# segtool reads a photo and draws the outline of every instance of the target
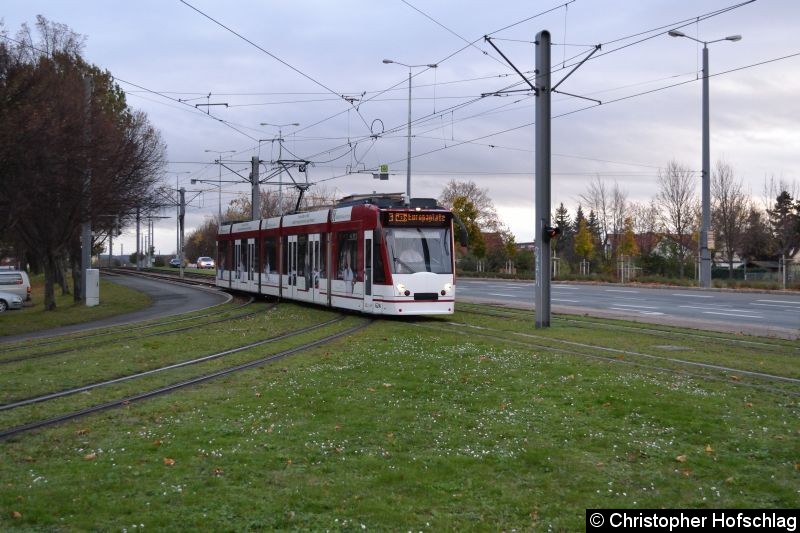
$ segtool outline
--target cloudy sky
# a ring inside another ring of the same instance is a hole
[[[535,33],[546,28],[552,35],[553,82],[558,81],[598,43],[603,46],[558,89],[604,103],[553,94],[553,205],[563,202],[573,211],[589,182],[598,176],[612,186],[615,181],[635,201],[647,201],[657,192],[657,170],[673,159],[699,171],[701,164],[701,44],[665,35],[673,27],[706,42],[741,33],[742,41],[710,44],[712,161],[725,159],[756,198],[761,198],[765,178],[774,177],[796,185],[800,179],[800,55],[756,65],[800,53],[800,3],[796,0],[759,0],[725,11],[739,3],[732,0],[575,0],[568,3],[539,0],[490,2],[467,0],[296,0],[292,2],[181,0],[4,0],[1,16],[10,35],[40,14],[86,36],[85,58],[112,73],[127,92],[130,105],[146,112],[168,145],[168,183],[206,192],[194,199],[186,214],[189,229],[219,209],[217,184],[190,184],[190,179],[218,180],[219,169],[210,150],[229,151],[230,166],[246,175],[250,157],[258,154],[268,168],[277,157],[277,127],[259,124],[301,124],[283,126],[284,156],[310,160],[308,179],[319,190],[341,194],[405,191],[408,96],[408,68],[381,62],[386,58],[411,65],[439,64],[437,69],[412,68],[412,195],[435,198],[450,179],[471,180],[488,189],[501,217],[521,242],[533,239],[534,97],[523,91],[483,97],[504,89],[523,89],[523,81],[482,36],[487,35],[518,69],[529,74],[535,66]],[[159,222],[155,246],[164,254],[175,252],[175,218]],[[249,188],[243,183],[222,183],[223,204]],[[390,181],[374,181],[368,172],[383,164],[390,165]],[[120,239],[129,254],[136,244],[132,228]],[[240,179],[223,168],[223,181]]]

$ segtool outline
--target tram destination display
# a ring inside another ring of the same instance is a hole
[[[388,226],[401,227],[405,226],[426,227],[440,227],[449,225],[450,219],[450,214],[446,212],[402,211],[386,211],[382,213],[383,225]]]

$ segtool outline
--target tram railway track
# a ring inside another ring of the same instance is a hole
[[[85,344],[48,351],[35,353],[6,359],[0,359],[0,365],[22,362],[51,356],[60,355],[103,345],[135,339],[141,339],[177,333],[221,323],[251,317],[259,313],[271,310],[277,304],[273,303],[265,308],[229,316],[171,329],[155,331],[150,333],[138,334],[99,340]],[[139,331],[143,329],[161,327],[166,323],[162,323],[138,328],[132,328],[128,331]],[[177,323],[195,319],[201,317],[192,317],[173,321]],[[77,339],[68,339],[61,342],[71,342]],[[102,336],[117,332],[108,332],[98,336]],[[88,337],[84,337],[76,340],[82,340]],[[254,300],[250,298],[250,303]]]
[[[563,316],[554,316],[552,320],[558,323],[565,323],[580,327],[594,327],[609,330],[633,332],[670,339],[679,338],[695,339],[704,342],[724,343],[733,346],[747,347],[794,352],[800,354],[800,346],[745,339],[737,339],[716,335],[654,328],[650,326],[639,326],[616,324],[583,318],[570,318]],[[518,310],[493,306],[477,306],[473,304],[459,304],[459,312],[501,318],[509,318],[515,320],[527,320],[532,321],[533,311]]]
[[[0,439],[6,439],[29,431],[54,425],[116,407],[126,405],[149,398],[162,395],[281,359],[290,355],[321,346],[357,332],[375,321],[371,319],[362,319],[360,323],[341,331],[334,332],[324,337],[306,342],[294,347],[215,371],[206,373],[143,392],[129,395],[62,414],[9,427],[0,430]],[[8,411],[27,405],[44,402],[87,391],[93,388],[112,385],[162,372],[200,363],[258,347],[268,343],[299,336],[305,333],[331,325],[344,319],[344,314],[334,319],[271,338],[258,341],[199,358],[98,383],[61,391],[4,405],[0,410]]]
[[[624,365],[628,365],[650,370],[681,375],[702,380],[712,380],[732,385],[800,397],[800,379],[792,377],[745,370],[706,363],[587,344],[503,329],[476,325],[465,322],[450,321],[446,323],[451,330],[458,334],[499,341],[510,344],[587,358],[594,360]],[[417,323],[418,327],[441,330],[441,326],[433,326]],[[690,371],[686,368],[707,370],[707,372]],[[510,338],[510,334],[523,339]],[[470,329],[468,333],[462,330],[466,327]]]

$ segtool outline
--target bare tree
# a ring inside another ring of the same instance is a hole
[[[625,218],[629,216],[629,205],[627,199],[628,193],[620,188],[616,180],[610,190],[604,180],[600,176],[596,176],[590,184],[586,192],[580,195],[580,199],[588,205],[596,214],[599,225],[603,255],[608,259],[609,247],[612,256],[616,254],[616,247],[623,231]]]
[[[712,175],[712,216],[713,224],[716,230],[716,242],[722,245],[718,247],[729,268],[729,277],[733,279],[733,269],[734,255],[740,248],[743,234],[745,230],[749,210],[748,199],[744,192],[741,180],[735,179],[733,170],[729,164],[721,160],[716,163],[716,168]]]
[[[661,209],[663,223],[675,243],[674,252],[679,261],[680,277],[684,277],[686,258],[690,251],[692,238],[691,229],[694,222],[697,201],[695,194],[695,174],[687,167],[673,160],[668,163],[667,168],[658,173],[659,191],[655,200]]]
[[[440,203],[446,207],[452,208],[456,199],[460,197],[467,199],[477,211],[477,217],[475,221],[482,230],[497,231],[500,229],[499,219],[494,205],[488,194],[488,190],[479,188],[475,182],[471,181],[466,182],[462,181],[451,180],[444,188],[439,198]]]
[[[659,208],[655,200],[652,200],[648,203],[632,203],[630,208],[634,232],[640,236],[639,243],[640,253],[644,255],[649,255],[655,248],[658,243],[659,234],[663,232],[663,223]]]

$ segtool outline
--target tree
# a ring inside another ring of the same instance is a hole
[[[467,230],[469,244],[468,249],[479,259],[485,257],[486,253],[486,246],[477,221],[479,214],[473,203],[466,197],[462,196],[454,199],[451,209],[461,220]]]
[[[206,219],[202,225],[189,234],[186,240],[185,247],[185,256],[189,258],[195,258],[203,256],[214,257],[216,248],[216,241],[219,225],[216,217],[212,217]]]
[[[734,180],[734,173],[730,165],[722,161],[718,161],[715,170],[712,174],[712,215],[713,225],[716,230],[716,241],[721,243],[721,252],[729,268],[729,277],[733,279],[733,268],[734,256],[740,247],[748,213],[748,203],[747,198],[743,191],[741,181]]]
[[[648,203],[632,203],[630,210],[633,223],[633,229],[635,234],[639,235],[639,253],[645,256],[649,256],[654,250],[662,232],[661,216],[656,200],[652,200]]]
[[[567,209],[561,202],[554,215],[554,221],[557,227],[561,229],[561,235],[555,240],[554,245],[556,253],[562,258],[566,255],[570,255],[574,248],[574,236],[571,218]]]
[[[618,247],[618,254],[621,256],[633,256],[639,254],[639,248],[636,241],[634,230],[633,219],[630,217],[626,217],[623,224],[622,238],[620,240]]]
[[[761,211],[751,206],[748,211],[745,224],[745,228],[740,245],[740,254],[745,261],[750,261],[765,258],[772,253],[771,244],[770,233]]]
[[[612,240],[611,235],[617,236],[621,233],[624,219],[627,214],[627,192],[623,191],[615,180],[612,190],[609,190],[605,182],[600,176],[596,176],[585,193],[579,196],[595,213],[598,226],[602,253],[604,258],[608,259],[608,252],[613,256],[616,252],[616,238]]]
[[[691,229],[694,218],[694,213],[697,203],[695,195],[695,177],[692,171],[687,167],[679,164],[675,161],[670,161],[666,169],[658,172],[659,191],[655,200],[661,209],[663,222],[675,243],[674,252],[679,263],[679,276],[684,277],[686,261],[691,245]]]
[[[767,211],[768,215],[769,225],[776,247],[776,251],[780,257],[793,257],[800,249],[800,202],[795,203],[790,193],[786,190],[782,190],[776,199],[772,208]]]
[[[448,208],[452,209],[457,198],[466,198],[473,206],[477,214],[475,221],[482,230],[489,231],[497,231],[500,227],[500,222],[493,203],[488,194],[488,190],[479,188],[472,180],[467,182],[451,180],[444,188],[439,197],[439,203]]]
[[[587,219],[580,219],[578,222],[578,229],[574,241],[574,248],[577,255],[584,261],[589,261],[594,256],[594,239],[589,229]]]
[[[85,62],[80,55],[84,39],[63,25],[49,22],[39,15],[36,26],[41,39],[35,43],[31,31],[24,24],[17,36],[18,44],[9,45],[0,40],[0,210],[8,215],[6,230],[16,236],[30,253],[35,253],[45,273],[45,309],[55,309],[53,284],[58,278],[63,258],[71,256],[74,264],[81,250],[77,245],[81,221],[89,221],[99,233],[108,233],[115,217],[129,221],[136,206],[147,202],[152,197],[156,178],[164,164],[164,145],[144,114],[132,111],[126,104],[124,92],[113,80],[111,74]],[[87,100],[84,81],[91,79],[91,95]]]

